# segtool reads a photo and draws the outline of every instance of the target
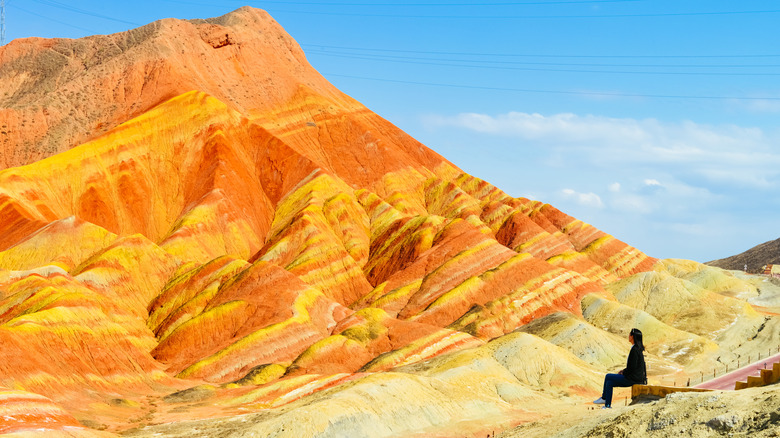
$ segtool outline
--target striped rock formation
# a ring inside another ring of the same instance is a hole
[[[114,434],[93,430],[80,424],[75,418],[49,399],[40,395],[24,391],[0,388],[0,435],[9,436],[46,437],[97,438],[104,438],[115,436]]]
[[[0,209],[0,386],[42,395],[80,424],[110,432],[175,421],[218,418],[268,409],[257,431],[301,421],[301,412],[320,409],[318,416],[290,434],[370,424],[358,406],[377,401],[376,416],[386,425],[373,434],[428,433],[463,413],[466,417],[526,415],[556,402],[542,391],[588,397],[598,391],[598,373],[619,365],[628,347],[624,334],[633,324],[646,328],[652,363],[660,373],[682,374],[705,366],[745,336],[776,324],[744,300],[760,293],[750,281],[687,261],[659,261],[611,236],[542,202],[511,196],[460,169],[336,89],[311,68],[295,42],[264,12],[244,7],[221,18],[188,21],[166,20],[123,33],[75,40],[19,39],[0,49],[0,121],[9,127],[1,138]],[[368,400],[373,392],[395,400]],[[323,408],[343,398],[340,408]],[[480,402],[468,403],[470,390]]]
[[[281,437],[320,436],[408,436],[414,433],[418,436],[487,436],[503,427],[532,418],[536,407],[571,400],[579,393],[592,393],[601,385],[599,372],[567,351],[529,334],[513,333],[476,348],[452,352],[427,361],[401,367],[394,371],[355,376],[340,388],[331,388],[297,400],[288,398],[283,407],[262,388],[246,396],[245,400],[253,400],[264,410],[228,418],[196,420],[182,416],[167,424],[128,431],[127,436],[140,437],[164,436],[184,437],[196,430],[206,436],[276,436]],[[344,375],[332,377],[344,380]],[[270,397],[271,403],[262,402]]]

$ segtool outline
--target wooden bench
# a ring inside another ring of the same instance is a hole
[[[638,384],[632,386],[632,402],[633,402],[640,398],[648,400],[653,400],[663,398],[670,394],[680,392],[709,392],[712,390],[687,387],[674,387],[655,385],[642,385]]]

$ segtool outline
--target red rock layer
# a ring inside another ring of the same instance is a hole
[[[226,256],[215,259],[203,265],[192,264],[182,268],[183,272],[176,276],[165,285],[148,307],[149,315],[147,319],[147,324],[159,339],[165,338],[181,324],[201,312],[219,287],[228,280],[249,266],[247,262]]]
[[[11,385],[55,397],[78,388],[91,388],[95,390],[108,390],[121,382],[126,389],[144,387],[151,381],[164,376],[158,363],[147,352],[157,342],[139,319],[126,308],[85,285],[77,279],[65,274],[54,273],[49,275],[29,274],[0,283],[3,294],[0,300],[0,341],[2,345],[0,365],[3,385]]]
[[[464,191],[480,199],[483,210],[481,217],[491,228],[500,242],[518,252],[525,252],[558,266],[574,270],[595,281],[603,283],[614,281],[625,276],[651,269],[657,260],[593,227],[569,216],[549,205],[521,198],[513,199],[493,186],[479,179],[463,174],[456,179]]]
[[[396,319],[379,309],[364,309],[344,319],[333,329],[333,335],[314,344],[296,359],[288,369],[286,375],[353,373],[363,368],[376,372],[395,366],[415,353],[415,361],[429,358],[454,349],[474,347],[483,344],[478,339],[449,330],[444,330],[432,325],[414,323]]]
[[[276,362],[290,362],[311,344],[329,335],[333,326],[351,311],[329,300],[293,275],[275,265],[259,261],[232,277],[214,291],[201,311],[179,325],[161,340],[152,353],[154,357],[169,366],[169,371],[190,378],[203,378],[216,381],[230,381],[242,377],[257,365]]]
[[[26,236],[22,241],[6,251],[0,252],[0,269],[5,269],[13,271],[23,271],[49,265],[58,266],[67,271],[72,269],[81,264],[98,251],[109,246],[116,240],[117,236],[98,226],[72,216],[61,220],[55,221]]]
[[[113,434],[103,433],[83,427],[76,419],[61,407],[48,398],[29,392],[0,388],[0,435],[15,434],[30,436],[50,436],[55,435],[81,437],[105,437],[114,436]]]
[[[657,259],[648,257],[640,251],[591,226],[561,212],[549,204],[545,204],[539,211],[548,220],[561,230],[573,244],[576,250],[582,253],[605,269],[615,274],[620,278],[640,272],[651,270]]]
[[[264,260],[284,267],[307,283],[320,289],[331,299],[344,305],[349,305],[371,290],[371,286],[363,275],[361,267],[366,262],[369,252],[368,219],[349,188],[340,180],[330,175],[317,171],[305,180],[278,204],[268,243],[251,260]]]
[[[46,221],[38,219],[8,195],[0,193],[0,216],[4,220],[0,224],[0,250],[4,250],[28,236],[48,223]]]

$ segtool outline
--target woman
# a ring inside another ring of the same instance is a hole
[[[646,368],[643,354],[644,348],[642,338],[642,332],[634,327],[629,334],[629,341],[633,344],[628,357],[626,368],[622,370],[617,374],[609,374],[605,375],[602,396],[593,402],[596,404],[605,404],[604,408],[611,408],[612,396],[614,387],[629,387],[635,384],[646,384]]]

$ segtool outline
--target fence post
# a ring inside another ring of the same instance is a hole
[[[690,376],[687,381],[687,385],[686,386],[690,387]]]

